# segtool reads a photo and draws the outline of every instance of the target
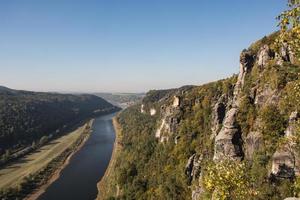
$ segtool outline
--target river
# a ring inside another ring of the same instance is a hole
[[[97,189],[97,184],[104,174],[108,166],[112,154],[115,137],[114,129],[112,123],[112,119],[116,114],[109,114],[95,119],[93,126],[93,131],[88,139],[81,149],[74,154],[70,160],[69,164],[62,170],[60,177],[49,186],[46,190],[37,200],[93,200],[97,197],[98,190]]]

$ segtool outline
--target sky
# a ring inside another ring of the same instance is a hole
[[[240,52],[255,41],[277,30],[275,17],[285,9],[286,1],[278,0],[110,0],[10,0],[0,0],[0,84],[11,88],[38,91],[79,92],[145,92],[151,89],[161,89],[179,87],[185,85],[198,85],[228,77],[238,72]]]

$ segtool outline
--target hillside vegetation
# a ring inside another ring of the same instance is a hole
[[[116,106],[114,106],[103,99],[99,97],[91,95],[74,95],[68,94],[46,93],[14,90],[0,86],[0,150],[1,160],[0,164],[5,162],[10,159],[18,157],[24,154],[39,145],[43,144],[53,137],[61,136],[64,133],[70,129],[77,123],[88,118],[119,110]]]
[[[128,108],[118,115],[117,120],[121,127],[120,145],[122,149],[116,159],[113,172],[109,180],[106,180],[107,191],[100,199],[185,199],[212,199],[237,200],[260,199],[281,200],[288,197],[299,196],[300,186],[299,172],[300,166],[299,151],[300,141],[299,122],[300,100],[300,65],[294,53],[286,45],[278,49],[275,42],[278,36],[277,32],[256,42],[242,52],[240,58],[240,70],[239,74],[226,79],[199,86],[189,86],[176,89],[159,91],[150,91],[143,100],[141,104]]]

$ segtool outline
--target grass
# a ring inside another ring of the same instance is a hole
[[[1,169],[0,170],[0,190],[3,189],[17,186],[23,179],[23,178],[40,170],[44,167],[55,158],[58,156],[74,143],[81,135],[85,131],[86,124],[85,124],[74,131],[50,142],[36,151]]]

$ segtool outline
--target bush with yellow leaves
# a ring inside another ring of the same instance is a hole
[[[211,192],[214,200],[229,200],[234,199],[245,200],[254,199],[259,193],[252,187],[251,178],[247,174],[247,169],[244,163],[231,160],[225,160],[220,162],[208,165],[205,173],[202,179],[202,184],[207,191]]]
[[[287,43],[292,49],[295,53],[298,58],[300,58],[300,0],[288,0],[288,9],[280,14],[277,18],[279,22],[278,26],[280,26],[280,36],[278,40],[279,43]]]

